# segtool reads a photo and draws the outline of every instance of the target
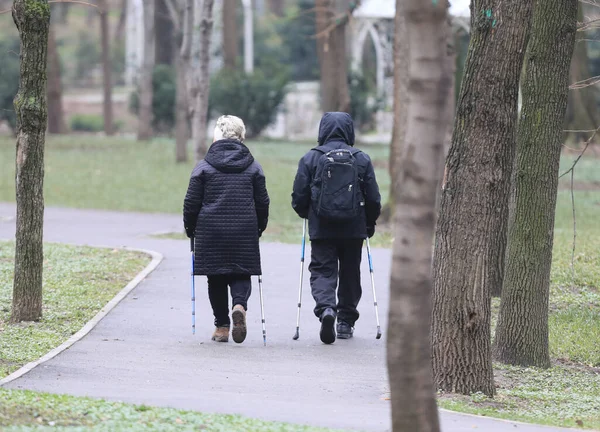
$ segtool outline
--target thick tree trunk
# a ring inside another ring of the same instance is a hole
[[[13,19],[20,34],[20,85],[14,103],[17,119],[16,165],[16,200],[17,208],[15,265],[11,322],[40,320],[42,313],[43,228],[44,206],[43,192],[45,135],[47,124],[46,75],[48,39],[50,23],[50,8],[47,0],[15,0],[13,4]]]
[[[579,89],[572,89],[569,93],[569,99],[566,120],[566,129],[584,131],[570,135],[578,142],[586,141],[591,133],[585,131],[595,130],[600,124],[600,116],[598,112],[597,99],[597,87],[593,86],[589,86]],[[579,38],[584,40],[577,41],[571,61],[570,76],[570,84],[581,82],[591,78],[591,73],[589,67],[589,62],[588,47],[585,33],[581,33]],[[580,1],[578,12],[578,16],[577,21],[584,22],[583,5]]]
[[[347,3],[343,0],[316,0],[316,27],[318,35],[316,40],[321,76],[320,82],[321,102],[322,111],[339,111],[350,112],[350,97],[348,85],[346,48],[346,22],[339,22],[333,29],[329,28],[334,21],[333,16],[339,12],[347,11]]]
[[[447,2],[443,0],[436,5],[420,0],[396,0],[396,15],[405,12],[410,58],[403,60],[410,64],[407,91],[407,104],[406,140],[401,149],[401,163],[398,172],[403,188],[396,188],[395,235],[390,290],[390,301],[387,348],[387,358],[391,392],[393,429],[397,432],[439,432],[439,424],[434,387],[431,372],[431,356],[429,336],[429,327],[431,315],[431,245],[434,232],[434,210],[440,175],[437,169],[442,158],[443,144],[446,129],[444,112],[448,99],[451,82],[446,59],[446,46]]]
[[[187,162],[188,158],[187,151],[187,143],[189,136],[189,132],[188,101],[186,95],[186,76],[184,63],[180,53],[176,51],[175,55],[176,61],[176,86],[177,90],[176,105],[176,130],[175,134],[176,142],[176,163],[182,163]]]
[[[199,69],[197,73],[192,74],[188,74],[189,101],[192,105],[191,111],[192,125],[192,139],[195,144],[195,156],[197,161],[203,159],[207,151],[207,122],[209,87],[210,79],[209,72],[210,50],[211,39],[213,24],[213,17],[212,15],[214,0],[195,0],[195,11],[194,16],[195,22],[193,28],[199,30],[199,42],[196,46],[193,57],[199,60]]]
[[[138,132],[138,140],[149,140],[152,136],[153,132],[152,127],[152,118],[153,114],[152,110],[153,90],[152,80],[155,61],[155,32],[154,25],[155,21],[154,17],[155,13],[155,0],[144,2],[143,14],[144,18],[144,38],[145,42],[139,92],[140,96],[140,102]]]
[[[549,288],[559,167],[563,135],[563,127],[568,98],[570,60],[573,52],[577,23],[577,0],[536,0],[532,32],[527,53],[527,64],[524,81],[522,85],[523,101],[519,130],[513,189],[511,199],[507,258],[504,285],[493,353],[497,359],[505,363],[528,366],[550,367],[548,339]]]
[[[434,285],[432,331],[432,350],[434,379],[439,390],[467,394],[478,392],[491,396],[495,393],[490,348],[491,291],[499,279],[498,259],[501,244],[506,240],[501,230],[503,218],[507,215],[511,176],[516,140],[517,108],[519,80],[529,33],[533,0],[475,0],[472,10],[490,12],[472,14],[472,32],[450,150],[448,155],[444,189],[441,194],[440,211],[436,235],[433,269]]]
[[[238,35],[237,28],[236,11],[238,3],[238,0],[223,0],[223,8],[222,12],[223,26],[222,30],[223,34],[222,38],[223,42],[224,58],[224,67],[232,70],[236,67],[236,63],[238,55]]]
[[[62,100],[62,95],[63,91],[62,87],[60,59],[57,47],[55,33],[52,25],[49,30],[48,41],[48,67],[47,71],[48,77],[47,93],[48,107],[48,132],[52,134],[65,134],[67,130],[64,116],[64,112]]]
[[[110,52],[108,13],[109,12],[107,0],[101,0],[99,4],[100,10],[102,55],[103,75],[103,106],[104,128],[105,134],[110,137],[114,132],[113,123],[112,89],[112,68]]]
[[[174,64],[173,47],[172,45],[174,29],[173,22],[170,16],[166,2],[170,0],[155,0],[156,4],[155,17],[155,31],[156,35],[155,52],[155,64],[161,64],[170,65]]]

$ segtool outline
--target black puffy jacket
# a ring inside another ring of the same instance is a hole
[[[324,114],[319,127],[318,148],[324,151],[312,149],[300,160],[293,188],[292,199],[292,207],[301,218],[309,218],[309,232],[311,240],[350,238],[367,238],[367,227],[374,229],[381,210],[381,198],[372,163],[368,155],[360,150],[354,154],[358,166],[359,176],[361,180],[363,197],[365,202],[365,211],[360,213],[356,219],[344,223],[327,221],[318,217],[311,207],[311,185],[314,179],[319,159],[325,152],[341,148],[352,149],[355,138],[353,120],[349,114],[338,112],[329,112]]]
[[[262,275],[260,261],[259,238],[268,225],[269,197],[267,192],[265,176],[261,167],[244,144],[234,140],[221,140],[212,144],[204,160],[199,162],[192,173],[184,204],[183,219],[188,237],[195,237],[195,275],[222,275],[226,274],[247,275]]]

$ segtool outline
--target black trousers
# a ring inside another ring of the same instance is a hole
[[[250,276],[231,275],[219,275],[215,276],[208,276],[208,288],[209,298],[213,312],[215,326],[230,326],[228,291],[228,286],[231,288],[232,306],[241,305],[247,310],[247,302],[251,294],[251,280]]]
[[[316,306],[314,310],[315,315],[320,318],[325,309],[330,308],[337,312],[338,320],[344,321],[353,326],[360,316],[357,307],[362,295],[360,267],[362,256],[363,239],[333,239],[331,240],[316,240],[311,242],[311,261],[310,266],[312,295],[316,302]],[[339,287],[336,300],[336,290],[339,280]]]

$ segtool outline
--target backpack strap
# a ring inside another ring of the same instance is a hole
[[[324,150],[321,145],[317,147],[310,149],[316,151],[317,151],[323,154],[326,154],[332,151],[339,150],[341,149]],[[363,152],[360,150],[350,146],[350,149],[343,149],[345,150],[349,150],[350,152],[353,156],[357,154]]]

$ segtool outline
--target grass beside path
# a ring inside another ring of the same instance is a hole
[[[43,314],[41,321],[17,324],[9,324],[12,290],[14,262],[14,242],[0,242],[0,378],[5,377],[27,363],[36,360],[64,342],[80,329],[148,264],[150,259],[147,255],[137,252],[51,244],[45,244],[45,250],[43,288],[44,295]]]
[[[46,205],[77,208],[181,214],[189,179],[194,163],[178,164],[174,163],[174,142],[160,138],[150,142],[137,142],[131,139],[82,136],[50,136],[47,140],[45,162],[45,179],[44,188]],[[291,193],[298,162],[304,153],[315,145],[310,143],[258,142],[247,142],[250,149],[265,171],[271,202],[269,226],[262,240],[299,243],[301,235],[301,221],[291,208]],[[0,201],[14,202],[14,139],[0,136]],[[386,168],[388,152],[387,146],[367,146],[366,150],[373,159],[383,198],[387,198],[389,179]],[[388,234],[382,235],[381,229],[373,239],[374,246],[390,246],[392,237]]]
[[[0,389],[0,430],[7,432],[44,431],[104,431],[108,432],[119,431],[191,431],[224,432],[236,431],[259,432],[334,432],[329,429],[318,428],[250,419],[233,415],[208,414],[165,408],[156,408],[143,405],[132,405],[85,398],[24,391],[14,391]]]

